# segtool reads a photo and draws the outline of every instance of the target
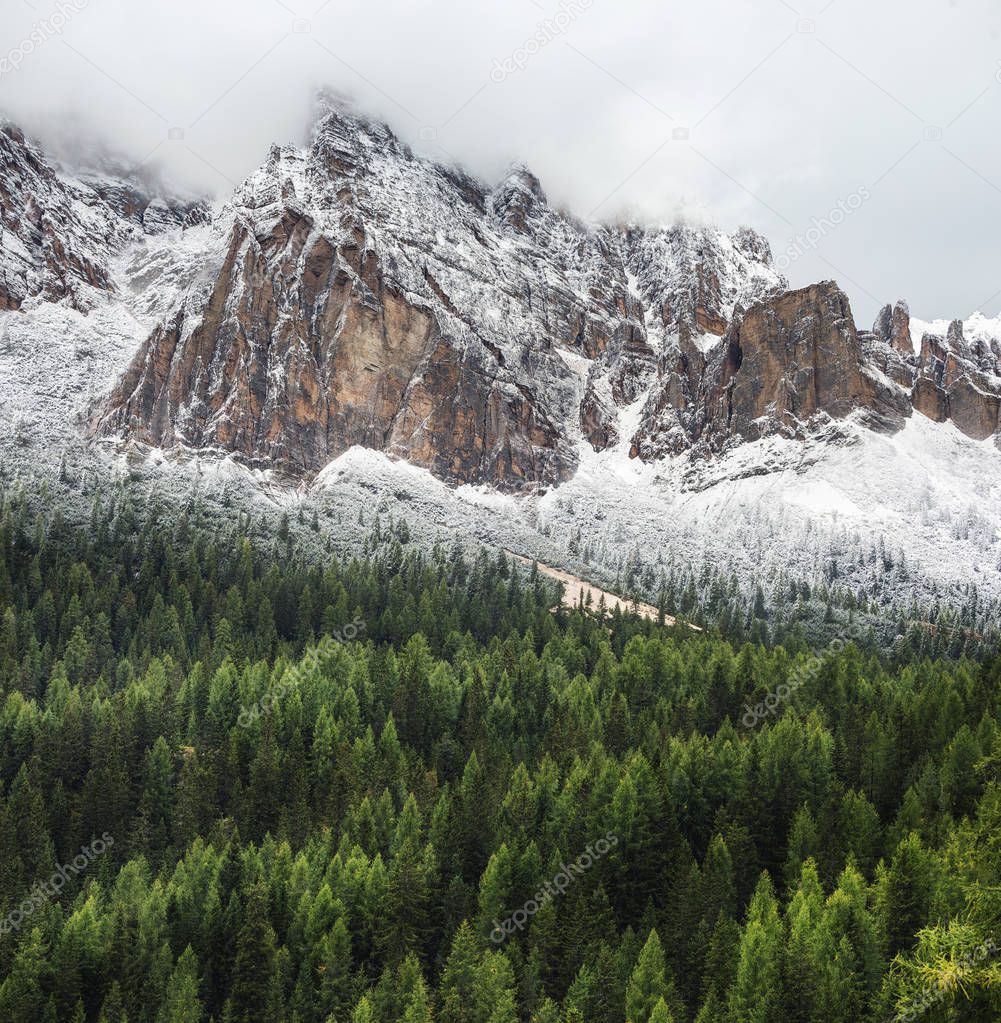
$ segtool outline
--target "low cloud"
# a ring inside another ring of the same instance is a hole
[[[856,0],[780,0],[753,5],[721,0],[690,6],[634,0],[517,0],[507,4],[398,0],[250,0],[180,0],[137,7],[121,0],[66,0],[11,0],[3,23],[0,57],[18,56],[0,77],[0,109],[26,129],[79,161],[99,146],[128,164],[160,169],[185,189],[224,194],[262,161],[271,142],[305,141],[312,95],[326,85],[353,96],[360,108],[383,118],[418,150],[492,180],[515,158],[532,165],[553,200],[590,219],[660,221],[707,218],[729,229],[745,222],[762,230],[782,253],[843,197],[864,187],[872,194],[863,207],[796,258],[788,272],[795,285],[833,276],[847,289],[862,323],[884,302],[905,296],[918,316],[949,317],[1001,308],[995,234],[1001,208],[1001,155],[993,141],[1001,100],[1001,12],[984,0],[873,5]],[[25,43],[58,21],[60,30]]]

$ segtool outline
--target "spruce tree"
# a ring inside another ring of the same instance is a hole
[[[179,958],[168,983],[165,1000],[156,1018],[156,1023],[203,1023],[203,1010],[199,997],[199,987],[197,958],[189,944]]]
[[[256,885],[249,894],[243,924],[237,937],[231,991],[233,1023],[270,1023],[266,1015],[276,950],[276,936],[269,920],[267,894],[262,885]]]
[[[651,930],[631,974],[626,988],[625,1007],[625,1016],[628,1023],[648,1023],[658,1002],[674,999],[673,987],[668,978],[662,946],[656,930]]]
[[[729,1014],[734,1023],[782,1023],[784,1004],[781,976],[783,957],[783,931],[771,882],[767,874],[763,874],[753,897],[740,943],[736,976],[728,998]]]

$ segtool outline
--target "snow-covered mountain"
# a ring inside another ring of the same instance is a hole
[[[489,483],[510,489],[538,489],[566,482],[579,468],[581,438],[598,452],[628,436],[631,456],[648,461],[685,452],[704,458],[771,434],[800,438],[855,413],[874,429],[897,432],[915,409],[981,440],[998,432],[1001,348],[994,338],[966,338],[959,322],[910,353],[899,317],[882,315],[875,331],[859,335],[846,297],[832,281],[791,293],[773,268],[768,243],[748,229],[731,237],[707,228],[643,229],[585,225],[549,205],[538,179],[519,166],[492,190],[454,170],[416,157],[387,127],[335,108],[323,113],[309,149],[276,148],[214,220],[215,234],[226,246],[222,263],[208,253],[202,264],[213,285],[190,293],[148,338],[101,414],[98,431],[161,446],[228,451],[255,465],[309,477],[356,444],[419,464],[451,483]]]
[[[215,220],[227,251],[210,291],[193,295],[150,337],[103,412],[99,430],[159,445],[229,451],[254,464],[310,475],[356,443],[426,466],[448,482],[490,482],[518,490],[558,484],[574,475],[581,436],[599,451],[620,437],[621,410],[646,397],[675,360],[681,337],[694,343],[728,325],[736,308],[783,289],[764,240],[747,231],[732,240],[715,231],[683,228],[646,232],[589,227],[550,207],[537,179],[525,168],[516,168],[492,190],[454,170],[417,158],[382,125],[333,109],[320,120],[310,149],[275,148],[265,165],[245,182]]]
[[[36,466],[70,448],[96,459],[109,450],[186,465],[189,472],[225,461],[292,490],[363,495],[370,477],[385,492],[394,473],[427,520],[519,548],[554,562],[580,559],[611,575],[638,549],[654,560],[700,549],[729,564],[829,574],[832,558],[847,566],[854,542],[906,550],[911,578],[1001,592],[1001,450],[1001,323],[978,316],[951,323],[922,323],[901,302],[884,310],[871,331],[857,330],[847,298],[832,281],[792,292],[774,268],[767,242],[748,228],[729,236],[711,227],[644,228],[586,224],[551,206],[534,174],[517,166],[494,188],[414,155],[385,125],[327,105],[308,148],[277,147],[229,200],[214,207],[149,194],[149,187],[117,174],[72,174],[53,165],[13,126],[0,132],[0,442],[4,462]]]
[[[72,174],[59,171],[14,125],[4,124],[0,126],[0,309],[18,310],[31,299],[66,303],[84,312],[94,306],[93,293],[113,290],[110,267],[117,254],[149,235],[206,222],[209,213],[205,204],[152,195],[138,179],[105,174]]]

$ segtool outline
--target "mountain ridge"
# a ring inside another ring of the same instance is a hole
[[[1001,385],[1001,331],[981,317],[924,332],[902,302],[882,310],[872,330],[858,330],[847,298],[833,280],[792,291],[774,268],[767,240],[749,228],[727,235],[714,228],[588,225],[550,206],[538,178],[518,164],[493,188],[456,169],[418,157],[385,125],[327,103],[308,148],[273,146],[266,162],[215,210],[144,194],[134,182],[63,176],[11,125],[0,135],[0,190],[6,215],[1,247],[4,307],[31,316],[41,302],[68,303],[87,316],[97,293],[132,310],[139,339],[133,359],[92,415],[92,435],[156,447],[225,453],[249,464],[307,480],[357,444],[421,465],[451,485],[486,483],[504,490],[544,490],[572,479],[584,452],[624,446],[630,458],[711,460],[743,444],[772,435],[804,440],[849,417],[878,432],[897,432],[915,411],[979,440],[998,435]],[[183,274],[169,251],[175,236],[185,244]],[[122,249],[137,253],[116,280],[115,261]]]

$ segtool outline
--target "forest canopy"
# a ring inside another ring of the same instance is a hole
[[[73,527],[8,495],[0,510],[0,1020],[22,1023],[776,1023],[907,1019],[997,1021],[1001,1012],[1001,658],[933,657],[909,647],[890,659],[863,637],[813,654],[796,634],[764,636],[740,625],[696,631],[596,609],[559,609],[553,584],[500,556],[416,549],[397,523],[380,530],[364,558],[308,558],[287,529],[266,545],[188,514],[168,518],[121,501],[97,503],[88,529]],[[747,714],[793,678],[799,683],[763,717]]]

